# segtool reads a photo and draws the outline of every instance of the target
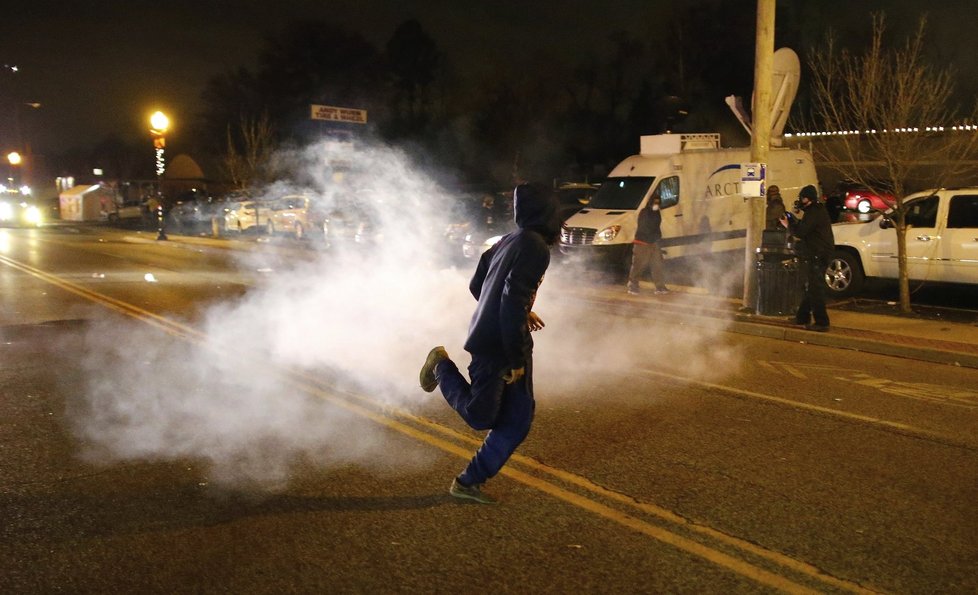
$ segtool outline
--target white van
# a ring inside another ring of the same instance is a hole
[[[741,189],[741,164],[750,162],[750,148],[721,148],[719,133],[700,134],[669,134],[641,137],[640,154],[628,157],[614,168],[586,208],[568,218],[562,227],[559,247],[562,253],[604,257],[618,263],[628,263],[637,224],[638,214],[654,194],[662,198],[662,247],[667,258],[745,249],[750,207]],[[819,187],[811,154],[805,150],[771,147],[767,158],[766,181],[767,185],[778,185],[789,209],[800,189],[809,184]]]

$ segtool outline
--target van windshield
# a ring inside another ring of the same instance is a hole
[[[644,198],[655,179],[654,177],[624,177],[620,178],[609,178],[602,183],[598,191],[587,206],[592,209],[636,209]]]

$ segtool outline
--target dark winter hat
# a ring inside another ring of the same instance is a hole
[[[812,185],[806,185],[799,191],[798,199],[807,198],[812,202],[816,202],[818,199],[818,193],[816,188]]]

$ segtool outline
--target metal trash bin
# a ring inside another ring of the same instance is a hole
[[[774,316],[795,314],[802,298],[804,281],[802,268],[797,258],[787,253],[765,253],[759,254],[756,264],[756,272],[757,286],[755,311],[757,315]]]

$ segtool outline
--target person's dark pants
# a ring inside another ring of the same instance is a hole
[[[633,247],[632,261],[628,278],[628,288],[637,291],[640,279],[646,270],[651,270],[652,280],[657,290],[665,290],[666,286],[664,281],[663,258],[661,250],[657,242],[649,244],[636,242]]]
[[[535,404],[532,393],[532,363],[528,361],[523,378],[512,384],[506,384],[502,376],[510,370],[497,359],[473,354],[469,368],[470,384],[451,360],[444,360],[437,365],[435,373],[444,398],[469,426],[476,430],[490,430],[482,445],[458,479],[464,485],[481,484],[495,476],[527,436],[533,419]]]
[[[796,321],[800,324],[809,324],[813,317],[815,325],[829,326],[829,319],[826,308],[825,297],[825,273],[827,262],[823,257],[812,257],[803,261],[805,277],[805,289],[803,297],[795,317]]]

